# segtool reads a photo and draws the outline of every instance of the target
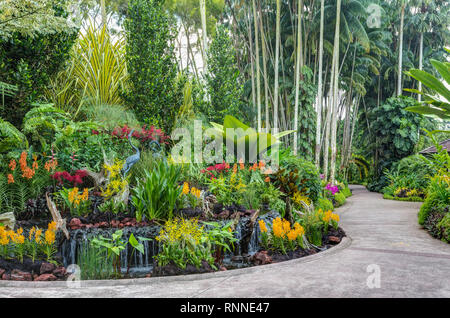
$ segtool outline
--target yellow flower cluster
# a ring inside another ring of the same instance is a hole
[[[190,190],[189,185],[187,182],[184,182],[182,192],[183,195],[188,195],[190,193],[198,199],[201,197],[201,190],[194,187],[193,186]]]
[[[264,221],[265,220],[260,220],[258,221],[260,229],[262,233],[267,233],[268,230]]]
[[[301,205],[302,202],[306,203],[309,206],[311,203],[310,199],[306,196],[304,196],[301,192],[297,191],[293,196],[293,200],[296,204]]]
[[[291,228],[289,221],[282,219],[278,217],[273,222],[273,235],[278,238],[287,238],[291,241],[295,240],[299,237],[303,236],[305,233],[304,229],[300,224],[296,223],[294,224],[294,228]]]
[[[5,226],[0,226],[0,245],[4,246],[10,243],[19,244],[25,244],[25,237],[23,234],[23,228],[20,228],[16,231],[10,230],[6,230]],[[48,224],[48,228],[44,234],[45,242],[52,245],[55,241],[57,225],[54,221]],[[42,230],[36,227],[32,227],[28,235],[28,241],[34,241],[39,244],[42,243]]]
[[[128,181],[122,177],[121,172],[125,162],[124,161],[116,160],[114,164],[110,165],[106,164],[103,165],[107,175],[109,175],[109,182],[106,188],[102,189],[102,196],[108,199],[116,194],[120,194],[125,190],[128,185]]]
[[[198,220],[194,219],[189,219],[175,218],[177,219],[170,220],[165,223],[164,228],[160,232],[158,237],[156,237],[156,240],[161,242],[172,243],[185,241],[186,242],[190,242],[195,244],[199,244],[203,233],[203,225],[201,228],[198,224]]]
[[[85,188],[82,194],[79,194],[79,189],[76,187],[69,192],[68,197],[69,202],[75,206],[75,207],[79,206],[81,202],[84,202],[88,200],[89,199],[89,195],[88,190],[89,189]]]
[[[20,244],[24,244],[25,240],[25,236],[23,234],[23,229],[21,228],[18,229],[17,232],[10,230],[6,230],[5,226],[0,226],[0,245],[4,246],[10,244],[8,243]]]
[[[321,219],[325,222],[329,223],[331,219],[332,220],[338,222],[339,222],[340,218],[339,215],[332,213],[332,211],[330,210],[326,212],[325,211],[323,218]],[[319,213],[321,212],[319,209]]]

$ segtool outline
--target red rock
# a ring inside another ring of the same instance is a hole
[[[33,274],[33,280],[34,280],[40,275],[37,274]]]
[[[333,244],[337,244],[341,242],[341,239],[338,237],[334,236],[330,236],[329,238],[328,236],[328,241]]]
[[[125,227],[124,224],[121,223],[117,226],[120,228],[124,228]]]
[[[227,271],[227,268],[225,266],[221,266],[220,269],[220,271]]]
[[[31,273],[24,272],[17,270],[13,270],[10,276],[10,279],[16,281],[32,281],[32,277]]]
[[[147,273],[146,278],[151,278],[152,275],[150,274],[152,273],[148,274]]]
[[[44,274],[39,276],[34,280],[37,281],[53,281],[57,280],[57,277],[52,274]]]
[[[6,270],[0,268],[0,279],[6,271]]]
[[[65,277],[67,273],[65,268],[63,267],[59,267],[57,268],[53,271],[53,275],[54,275],[59,278],[61,278]]]
[[[267,251],[263,251],[255,254],[251,257],[251,261],[255,263],[256,265],[260,265],[271,264],[273,261],[271,257],[269,256]]]
[[[111,224],[111,227],[119,227],[120,223],[118,220],[112,220],[110,224]]]
[[[52,273],[56,268],[56,266],[55,265],[50,263],[45,263],[45,262],[41,264],[40,269],[40,274],[45,274]]]
[[[122,222],[125,223],[127,223],[131,221],[133,219],[129,218],[124,218]]]
[[[72,229],[80,229],[82,226],[81,220],[77,218],[74,218],[70,221],[69,226]]]
[[[84,227],[88,228],[92,228],[95,226],[92,224],[88,224]]]
[[[105,228],[109,226],[110,225],[106,222],[100,222],[99,224],[98,222],[98,227],[102,227]]]
[[[125,224],[126,227],[131,227],[132,225],[132,223],[130,222],[128,222],[126,223]]]
[[[11,278],[10,274],[5,274],[7,273],[3,274],[1,278],[3,279],[1,280],[10,280]]]

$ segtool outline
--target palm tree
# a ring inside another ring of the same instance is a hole
[[[274,123],[273,125],[275,135],[278,131],[278,112],[279,90],[279,71],[280,49],[281,27],[280,28],[281,12],[281,0],[276,0],[276,38],[275,61],[275,77],[274,100],[274,110],[273,119]]]
[[[315,157],[315,161],[316,167],[319,167],[320,161],[321,137],[321,124],[322,120],[321,116],[322,114],[323,92],[322,88],[323,84],[322,82],[323,62],[323,57],[324,49],[323,51],[324,21],[324,0],[321,0],[320,19],[320,28],[319,51],[319,59],[318,82],[318,88],[317,107],[316,138]]]
[[[406,3],[405,5],[404,0],[401,0],[401,15],[400,20],[399,41],[399,50],[398,73],[397,94],[399,97],[402,93],[402,72],[403,52],[403,35],[404,23],[405,9]]]
[[[261,91],[260,68],[259,46],[258,23],[257,14],[255,0],[252,0],[253,13],[254,21],[255,32],[256,64],[256,89],[257,111],[257,122],[258,132],[261,132],[261,126],[262,128],[261,121]]]
[[[297,17],[298,22],[297,33],[298,37],[297,42],[297,50],[296,73],[296,82],[295,93],[294,128],[295,132],[294,133],[294,144],[293,148],[294,155],[297,155],[298,144],[298,122],[299,100],[300,77],[300,73],[302,65],[302,20],[303,0],[298,0],[298,19]]]
[[[340,28],[341,6],[341,0],[337,0],[335,36],[333,54],[333,94],[332,105],[331,140],[331,163],[330,172],[331,180],[332,184],[335,184],[335,176],[336,162],[337,150],[336,146],[337,120],[337,110],[339,87],[338,83],[339,65],[339,56]]]
[[[200,11],[201,15],[202,31],[203,46],[204,66],[204,73],[206,73],[207,68],[206,53],[208,49],[207,46],[207,35],[206,16],[206,0],[199,0],[200,2]]]

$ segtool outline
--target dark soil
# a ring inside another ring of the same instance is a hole
[[[184,270],[172,263],[168,265],[160,267],[155,264],[155,266],[151,275],[153,277],[172,276],[187,275],[194,274],[198,274],[214,272],[214,270],[206,261],[202,261],[202,267],[198,268],[192,265],[188,264]]]

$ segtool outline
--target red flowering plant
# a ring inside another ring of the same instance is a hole
[[[52,176],[53,179],[59,181],[57,182],[61,185],[65,182],[69,183],[75,187],[84,183],[84,178],[88,175],[87,171],[83,170],[77,170],[72,174],[68,173],[70,172],[65,171],[55,172]]]
[[[217,175],[223,175],[221,174],[226,173],[229,171],[230,167],[228,163],[222,162],[224,163],[214,165],[201,170],[201,173],[206,174],[211,178],[209,179],[215,179],[219,176]]]
[[[167,145],[170,139],[170,137],[166,135],[161,129],[158,129],[153,126],[148,127],[145,125],[139,130],[135,130],[132,135],[133,137],[137,139],[142,143],[147,143],[152,141],[156,141],[163,145]],[[112,136],[116,137],[120,139],[127,139],[132,129],[126,125],[124,126],[115,128],[112,133]]]

